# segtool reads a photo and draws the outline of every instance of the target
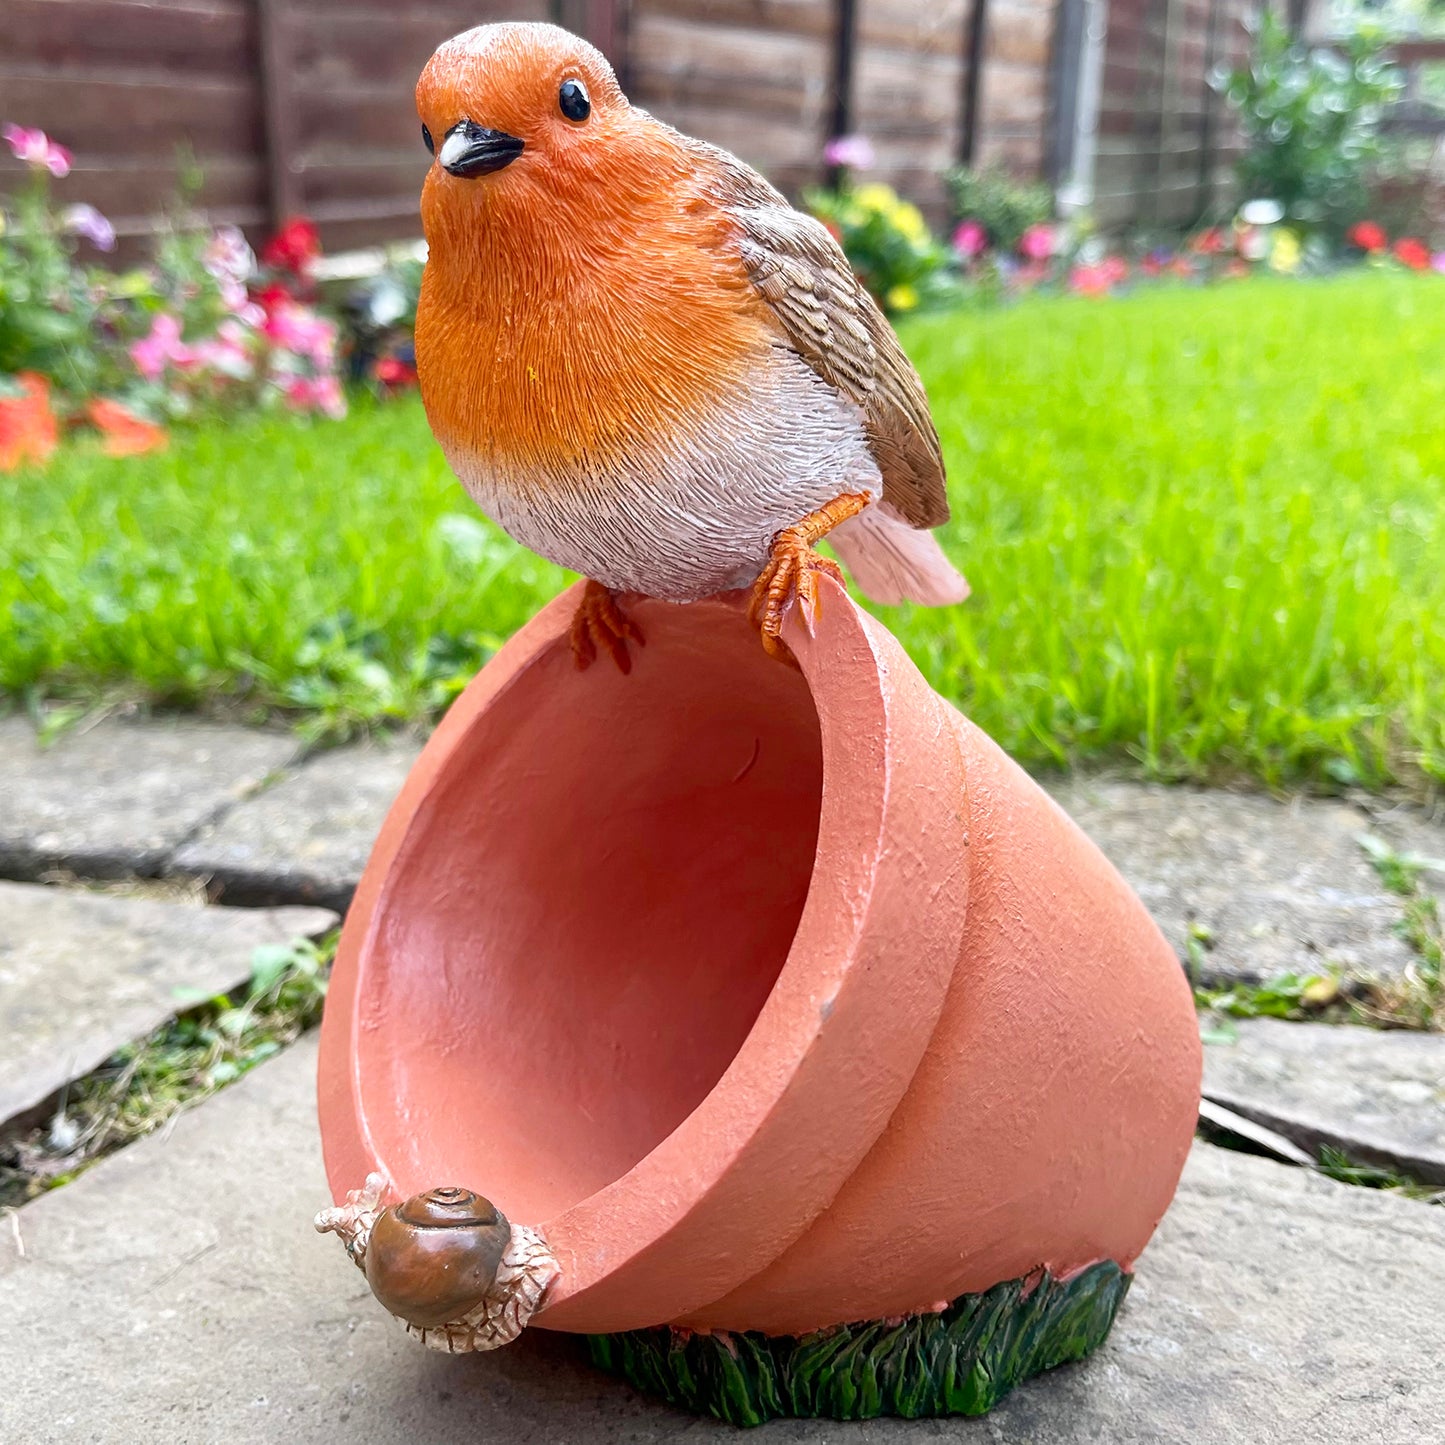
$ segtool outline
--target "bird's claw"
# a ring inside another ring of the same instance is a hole
[[[645,639],[636,624],[620,607],[611,591],[601,584],[588,580],[571,626],[570,643],[575,665],[579,671],[587,669],[596,659],[600,648],[605,648],[623,674],[629,674],[633,665],[627,643],[632,640],[639,647],[645,646]]]
[[[791,528],[778,535],[769,559],[753,588],[748,607],[749,621],[759,629],[764,648],[770,656],[797,667],[796,659],[781,634],[789,602],[796,600],[804,628],[811,637],[821,606],[817,580],[819,572],[828,574],[846,586],[842,571],[837,564],[819,554],[796,530]]]

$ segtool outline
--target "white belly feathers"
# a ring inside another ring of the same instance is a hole
[[[881,497],[881,476],[866,442],[860,409],[841,397],[792,351],[776,346],[746,382],[699,416],[687,433],[662,439],[641,437],[620,463],[595,468],[584,458],[564,474],[499,473],[489,458],[454,447],[446,449],[449,463],[477,504],[517,541],[555,562],[614,588],[682,602],[753,582],[764,564],[774,535],[842,493],[867,491]]]

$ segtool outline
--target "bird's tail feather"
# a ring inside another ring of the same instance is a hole
[[[907,600],[927,605],[942,606],[962,602],[969,594],[969,584],[944,554],[933,532],[914,528],[884,503],[879,503],[838,526],[827,537],[860,590],[878,604],[891,605]]]

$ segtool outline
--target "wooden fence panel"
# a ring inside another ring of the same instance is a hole
[[[853,86],[852,128],[870,138],[878,158],[874,174],[923,207],[931,222],[942,224],[950,212],[943,174],[958,161],[964,81],[965,22],[971,0],[940,0],[923,7],[910,0],[859,0],[857,45]]]
[[[732,149],[794,195],[824,178],[823,145],[840,122],[873,140],[878,174],[942,221],[946,203],[941,176],[965,148],[965,97],[973,95],[972,155],[976,163],[1004,162],[1022,175],[1040,175],[1060,146],[1055,41],[1059,8],[1072,0],[698,0],[0,0],[0,118],[43,127],[76,152],[76,168],[62,194],[98,205],[133,242],[146,235],[173,191],[181,151],[192,154],[206,176],[201,198],[216,220],[241,224],[256,241],[285,213],[311,213],[320,223],[328,250],[418,234],[417,196],[426,164],[411,100],[416,76],[434,45],[455,31],[496,18],[561,19],[604,43],[634,99],[681,128]],[[1095,214],[1105,226],[1137,221],[1177,224],[1205,211],[1221,189],[1238,142],[1225,108],[1205,83],[1212,65],[1238,63],[1248,50],[1242,22],[1258,0],[1110,0],[1098,131]],[[981,22],[979,74],[967,73],[974,18]],[[0,189],[16,184],[21,168],[0,156]]]
[[[628,21],[628,77],[631,98],[677,128],[730,149],[792,193],[820,179],[829,110],[834,8],[830,0],[771,0],[753,5],[742,0],[633,0]]]
[[[1208,86],[1208,75],[1216,66],[1235,67],[1247,58],[1250,44],[1244,21],[1254,12],[1254,0],[1111,0],[1095,169],[1094,218],[1107,229],[1132,224],[1173,228],[1210,215],[1229,193],[1230,169],[1239,149],[1238,133],[1225,101]]]
[[[122,237],[138,237],[153,229],[156,215],[175,194],[180,155],[188,153],[204,168],[208,183],[202,197],[219,218],[259,230],[265,222],[262,107],[253,80],[258,62],[256,17],[250,0],[166,0],[156,4],[131,0],[5,0],[0,6],[0,119],[43,128],[75,152],[74,171],[63,184],[66,198],[94,203],[109,215]],[[6,156],[0,185],[15,184],[20,168]]]
[[[376,0],[344,5],[315,0],[4,0],[0,5],[0,118],[43,128],[75,152],[75,166],[62,194],[98,206],[132,244],[151,234],[175,194],[183,154],[195,160],[205,180],[199,199],[214,221],[240,225],[258,242],[284,213],[306,213],[319,220],[327,249],[418,235],[417,200],[427,158],[419,137],[412,96],[417,74],[438,42],[463,29],[496,18],[546,19],[553,11],[549,0],[425,0],[401,10]],[[6,156],[0,162],[0,189],[18,182],[21,169]],[[267,95],[275,97],[268,126]]]
[[[983,58],[977,160],[980,164],[1002,164],[1021,176],[1040,176],[1044,167],[1050,103],[1049,66],[1056,11],[1054,0],[988,0],[986,43]]]

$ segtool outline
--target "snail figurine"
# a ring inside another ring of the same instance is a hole
[[[318,1233],[336,1232],[381,1304],[426,1346],[451,1353],[491,1350],[511,1342],[525,1327],[560,1270],[539,1232],[511,1224],[489,1200],[467,1189],[448,1185],[418,1194],[395,1206],[381,1205],[388,1181],[379,1173],[371,1173],[362,1189],[348,1192],[346,1204],[322,1210],[314,1220]]]

